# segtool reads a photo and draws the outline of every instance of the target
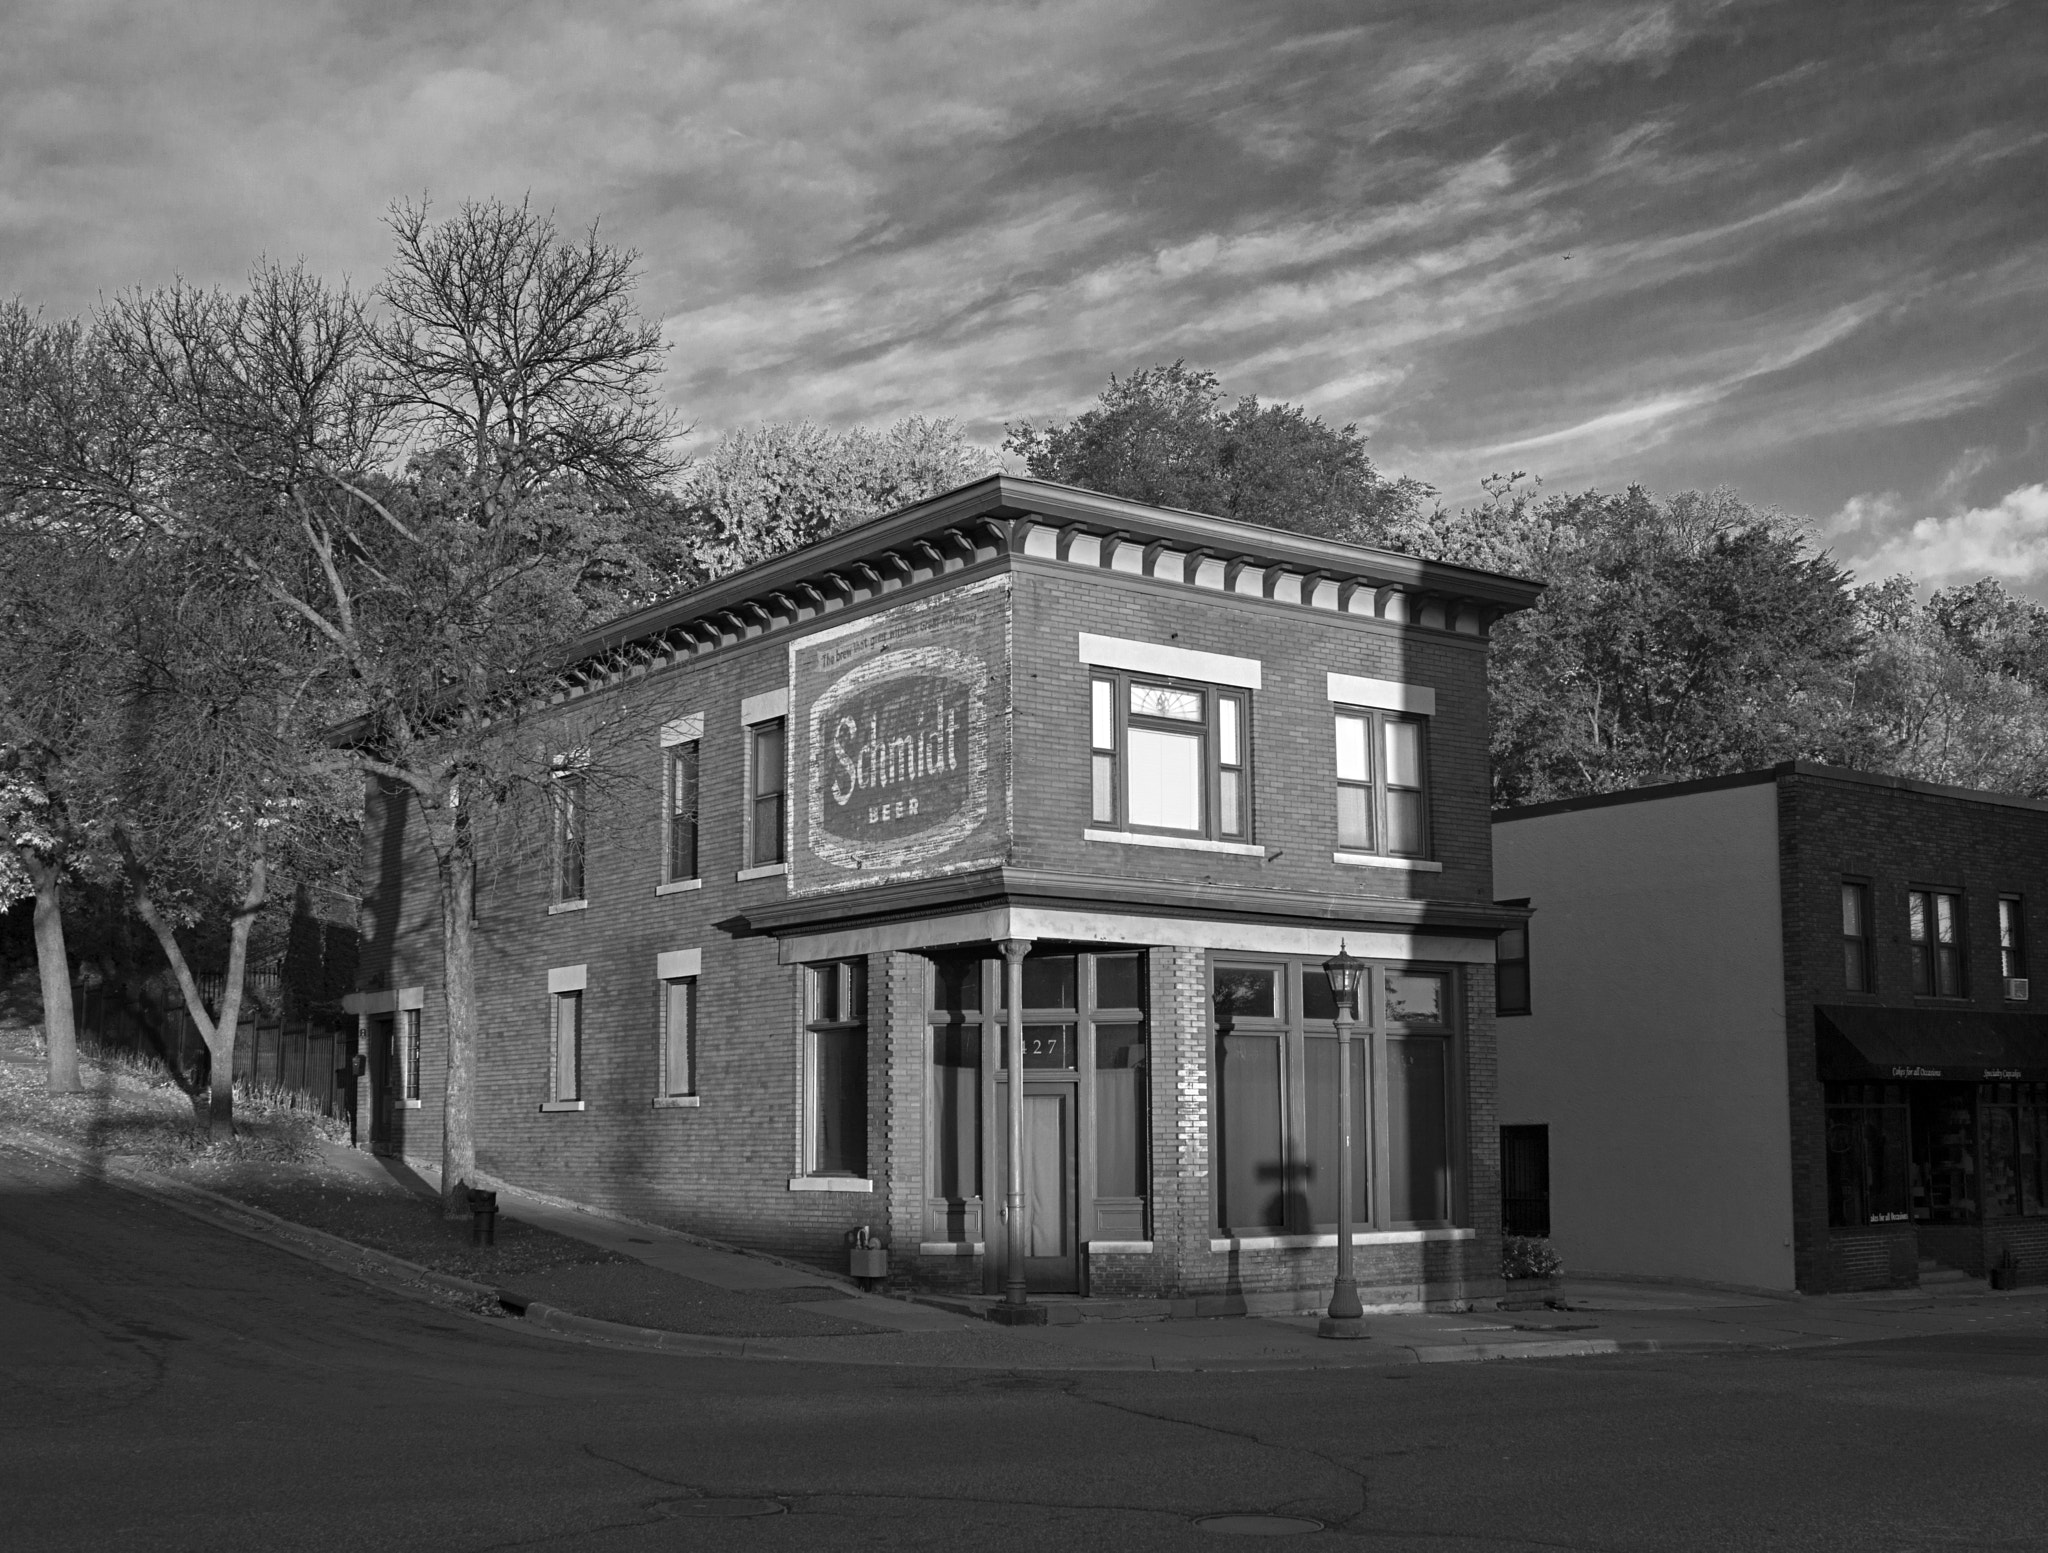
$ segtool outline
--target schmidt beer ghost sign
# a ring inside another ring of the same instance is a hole
[[[1006,589],[984,587],[887,614],[792,645],[792,728],[801,746],[792,752],[802,791],[802,834],[793,859],[793,890],[825,889],[982,863],[999,851],[1000,774],[990,748]]]

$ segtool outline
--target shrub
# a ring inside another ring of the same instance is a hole
[[[1502,1276],[1508,1280],[1554,1277],[1563,1272],[1562,1258],[1544,1237],[1504,1236],[1502,1251]]]

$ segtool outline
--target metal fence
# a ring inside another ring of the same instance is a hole
[[[245,981],[244,1015],[238,1022],[233,1054],[233,1078],[238,1082],[275,1093],[283,1101],[334,1116],[346,1116],[346,1092],[338,1086],[336,1069],[347,1063],[356,1028],[353,1019],[310,1015],[289,1019],[276,972],[250,972]],[[174,988],[132,989],[104,982],[74,985],[74,1013],[79,1035],[105,1048],[156,1058],[191,1088],[207,1075],[211,1061],[180,993]],[[225,978],[216,975],[196,978],[209,1013],[217,1015]]]

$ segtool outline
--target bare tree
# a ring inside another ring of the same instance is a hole
[[[443,1186],[452,1210],[473,1170],[477,1023],[472,912],[479,852],[534,809],[521,796],[546,793],[558,756],[599,746],[547,711],[566,642],[633,593],[638,571],[629,525],[649,508],[648,488],[672,471],[670,422],[653,398],[663,350],[657,330],[632,312],[634,256],[590,233],[570,241],[528,206],[484,201],[436,224],[422,205],[392,212],[396,259],[377,297],[388,316],[373,322],[363,300],[294,268],[263,266],[236,297],[179,286],[115,301],[92,328],[114,378],[140,404],[141,452],[114,457],[89,439],[21,435],[7,495],[92,513],[104,532],[145,529],[213,557],[303,630],[330,670],[317,688],[346,724],[345,744],[357,768],[416,805],[439,872],[449,1051]]]

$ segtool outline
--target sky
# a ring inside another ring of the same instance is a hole
[[[1862,581],[1906,571],[1929,586],[1989,576],[2048,600],[2048,14],[2037,1],[1234,0],[578,0],[578,4],[456,0],[0,0],[0,291],[58,315],[174,278],[233,287],[266,255],[371,286],[391,253],[382,217],[396,199],[525,198],[642,254],[641,306],[672,344],[664,391],[703,448],[723,429],[770,420],[882,425],[908,414],[951,417],[992,448],[1010,424],[1073,415],[1116,373],[1183,358],[1237,392],[1290,401],[1367,433],[1376,463],[1466,502],[1491,472],[1528,471],[1551,489],[1726,487],[1799,516]]]

